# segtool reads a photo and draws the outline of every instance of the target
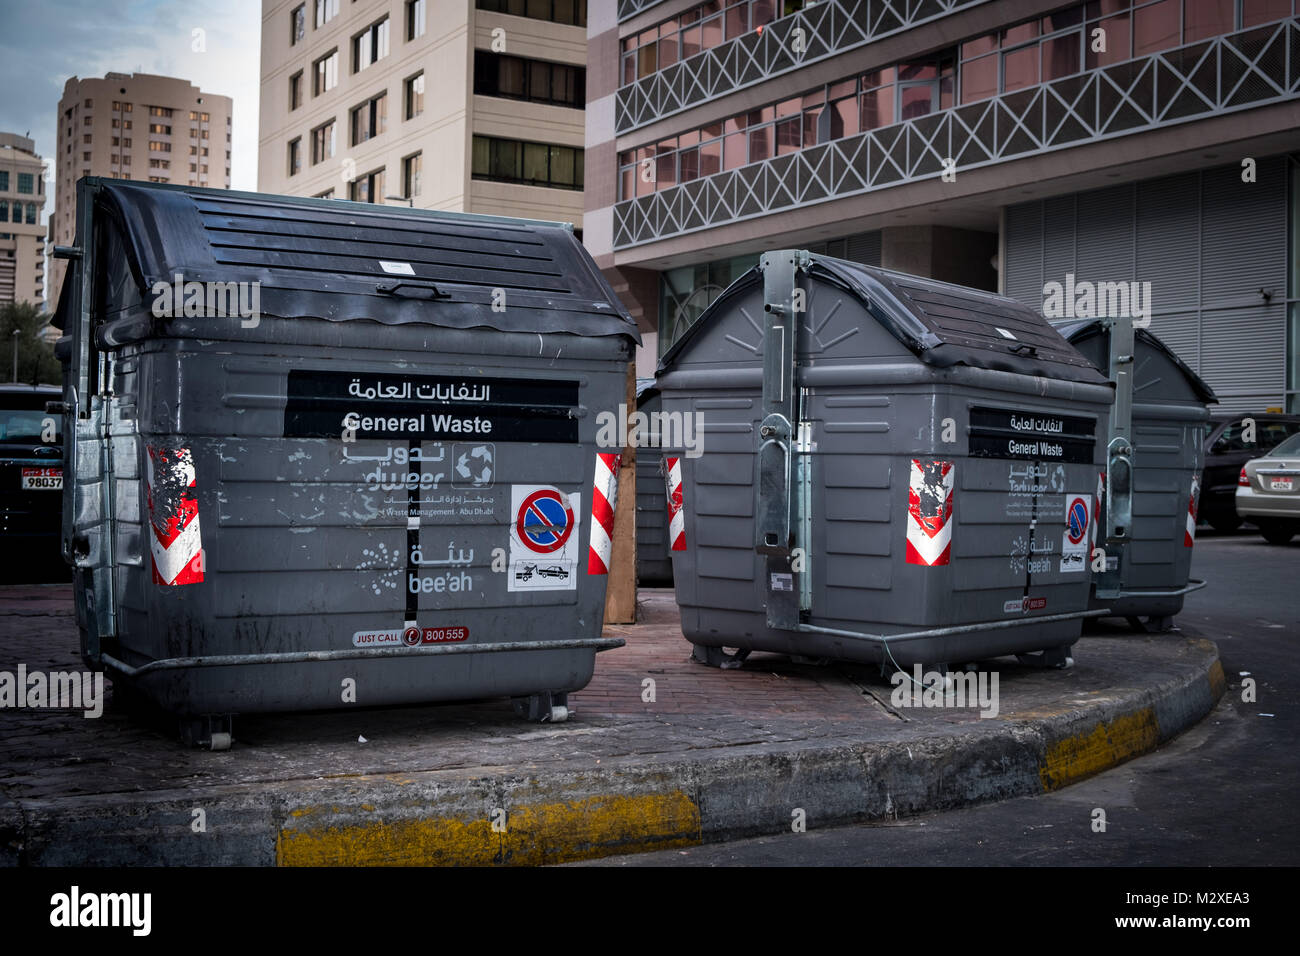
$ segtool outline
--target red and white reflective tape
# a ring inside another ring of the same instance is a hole
[[[1101,510],[1104,499],[1105,470],[1099,473],[1093,509],[1093,520],[1090,532],[1089,549],[1090,556],[1095,545],[1097,536],[1098,526],[1101,520]]]
[[[670,551],[687,551],[684,527],[685,518],[683,508],[681,465],[679,457],[666,457],[667,472],[666,477],[666,491],[667,511],[669,522],[669,531]]]
[[[621,461],[621,453],[603,453],[597,453],[593,485],[591,529],[589,547],[588,574],[607,574],[611,557],[618,486],[618,472]]]
[[[927,566],[947,565],[949,561],[952,529],[953,495],[955,474],[953,462],[938,460],[920,460],[912,459],[909,484],[906,546],[906,563]]]
[[[191,452],[188,448],[161,449],[149,446],[147,450],[148,479],[147,498],[152,533],[150,539],[154,583],[167,586],[197,583],[204,581],[202,545],[197,499],[196,475]]]
[[[1192,479],[1185,529],[1184,542],[1184,547],[1193,547],[1194,543],[1197,518],[1198,499],[1200,488],[1198,478],[1194,475]]]

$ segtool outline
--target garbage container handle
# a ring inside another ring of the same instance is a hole
[[[403,281],[396,281],[376,284],[376,291],[381,293],[412,298],[427,298],[431,299],[450,298],[450,294],[443,292],[431,283],[414,283]],[[398,292],[404,287],[428,294],[422,295]]]

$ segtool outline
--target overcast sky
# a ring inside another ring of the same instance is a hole
[[[230,96],[233,100],[232,185],[234,189],[256,190],[261,8],[260,0],[0,0],[0,130],[34,137],[38,154],[48,159],[55,154],[57,105],[68,77],[102,77],[108,72],[161,74],[186,79],[207,93]],[[46,202],[47,216],[53,203]]]

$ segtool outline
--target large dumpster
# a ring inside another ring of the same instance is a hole
[[[535,720],[567,717],[565,695],[589,682],[596,652],[622,642],[600,639],[606,577],[588,572],[594,493],[612,500],[610,454],[596,451],[596,415],[621,401],[636,329],[568,226],[558,224],[87,178],[78,183],[77,240],[61,304],[68,447],[64,550],[72,565],[85,660],[181,716],[186,731],[214,746],[229,745],[230,714],[506,696]]]
[[[661,472],[662,459],[647,452],[641,455],[637,465],[636,494],[636,544],[638,584],[642,586],[667,586],[672,584],[672,568],[668,537],[668,524],[665,477]],[[650,430],[659,420],[662,404],[659,391],[652,378],[637,380],[637,410],[643,414],[648,422],[646,440],[638,443],[647,448],[658,447],[661,442],[657,433]]]
[[[703,438],[697,458],[666,453],[681,475],[679,515],[684,517],[684,550],[673,551],[675,587],[684,633],[701,661],[731,667],[726,648],[770,650],[804,657],[853,659],[899,666],[963,663],[1013,653],[1035,663],[1065,666],[1090,609],[1090,546],[1113,387],[1036,312],[1003,297],[798,251],[778,251],[733,284],[665,355],[657,375],[667,417],[693,415]]]
[[[1113,487],[1099,519],[1099,567],[1095,570],[1093,607],[1105,607],[1141,630],[1165,630],[1182,608],[1185,594],[1204,586],[1204,582],[1190,579],[1203,455],[1203,438],[1209,418],[1208,405],[1218,401],[1212,389],[1154,334],[1124,318],[1060,322],[1055,327],[1096,366],[1108,374],[1117,387],[1107,446],[1116,450],[1120,473],[1131,470],[1131,478]]]

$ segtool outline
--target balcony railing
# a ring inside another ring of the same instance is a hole
[[[770,23],[759,32],[750,33],[690,57],[619,89],[616,95],[615,129],[620,135],[661,118],[913,27],[983,3],[988,0],[822,0],[808,8]]]
[[[620,23],[663,1],[661,0],[618,0],[617,18]]]
[[[942,175],[946,158],[954,159],[956,173],[1020,158],[1288,100],[1300,99],[1300,19],[1289,19],[1120,63],[885,127],[718,173],[614,205],[614,248],[621,249],[718,226]]]

